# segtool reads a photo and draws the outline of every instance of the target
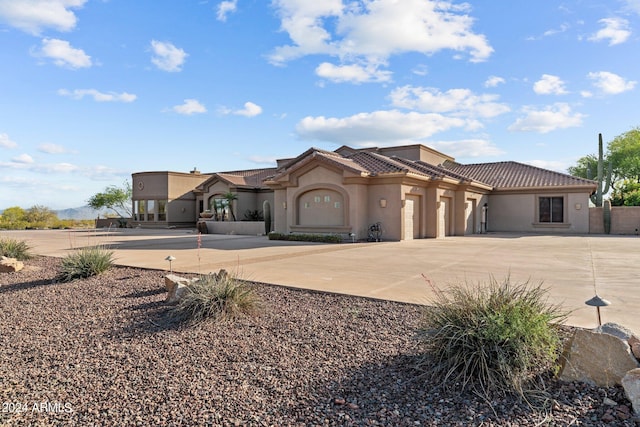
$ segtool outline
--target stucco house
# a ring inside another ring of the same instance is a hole
[[[142,172],[133,174],[133,194],[135,219],[142,226],[179,226],[189,223],[194,226],[199,213],[209,208],[227,192],[235,193],[238,199],[227,209],[233,209],[236,218],[240,221],[244,212],[261,210],[265,199],[271,204],[274,231],[285,233],[331,233],[365,240],[372,224],[380,222],[384,240],[403,240],[472,234],[488,231],[506,231],[556,233],[589,233],[589,195],[596,190],[596,182],[516,162],[502,162],[460,165],[452,157],[422,145],[410,145],[397,147],[357,149],[344,146],[332,151],[311,148],[294,158],[279,160],[275,168],[213,173]],[[191,209],[171,209],[174,202],[192,202]],[[147,188],[167,190],[149,192]],[[157,211],[152,214],[150,206]]]

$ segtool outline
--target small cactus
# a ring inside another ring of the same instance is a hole
[[[271,228],[272,219],[271,216],[271,209],[270,204],[268,200],[263,201],[263,211],[265,230],[265,234],[267,235],[272,231]]]
[[[609,200],[605,200],[603,204],[603,218],[604,230],[605,234],[610,234],[611,228],[611,204]]]

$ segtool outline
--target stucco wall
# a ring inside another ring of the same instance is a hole
[[[263,235],[265,230],[263,221],[240,221],[232,222],[212,221],[208,220],[205,221],[207,228],[209,234],[226,234],[249,235]]]
[[[623,235],[636,235],[640,233],[640,207],[615,206],[611,208],[611,227],[610,234]],[[592,234],[604,234],[603,213],[603,207],[589,207],[590,221],[590,227],[589,232]]]
[[[174,225],[179,226],[196,223],[196,198],[192,190],[206,180],[210,175],[162,171],[160,172],[144,172],[132,174],[132,200],[168,200],[166,208],[167,216],[167,222],[155,222],[135,221],[143,226],[159,226]]]
[[[565,233],[589,233],[589,224],[588,193],[531,193],[529,194],[493,194],[488,196],[489,217],[488,224],[488,231],[523,232],[534,232],[558,234]],[[537,196],[561,196],[565,198],[564,207],[566,222],[561,224],[541,224],[537,222]]]

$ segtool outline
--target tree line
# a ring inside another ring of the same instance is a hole
[[[611,166],[611,192],[609,198],[612,206],[640,206],[640,127],[637,127],[617,136],[608,143],[604,161]],[[578,159],[575,166],[567,168],[570,175],[590,179],[594,179],[598,165],[598,155],[590,154]]]

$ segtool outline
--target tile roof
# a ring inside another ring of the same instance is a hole
[[[593,181],[525,164],[512,161],[464,165],[447,161],[442,166],[450,171],[489,185],[493,187],[497,190],[570,186],[575,187],[596,187],[596,183]]]
[[[406,172],[408,171],[407,167],[403,165],[393,161],[388,157],[372,152],[358,151],[348,156],[348,159],[361,166],[368,174],[373,175]]]
[[[259,188],[268,188],[262,183],[267,177],[272,175],[276,172],[276,168],[266,168],[262,169],[244,170],[239,171],[221,172],[214,174],[197,188],[204,188],[214,181],[218,179],[222,180],[234,186],[240,187]]]

